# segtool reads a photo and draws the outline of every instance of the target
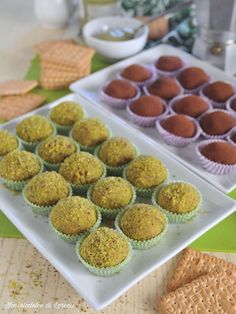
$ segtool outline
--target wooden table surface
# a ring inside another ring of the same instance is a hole
[[[47,313],[98,313],[87,305],[74,290],[45,258],[25,239],[0,239],[0,313],[38,313],[42,314]],[[33,45],[38,42],[45,40],[57,38],[63,38],[67,36],[75,36],[78,32],[78,25],[76,20],[72,21],[70,27],[64,30],[51,30],[45,29],[39,24],[34,16],[33,5],[33,0],[1,0],[0,7],[0,82],[9,79],[22,78],[29,65],[30,60],[34,55]],[[158,306],[158,301],[163,292],[166,277],[170,273],[176,262],[177,256],[159,268],[123,295],[116,301],[101,312],[102,313],[110,314],[114,313],[121,314],[150,314],[159,313]],[[236,254],[212,253],[211,253],[211,254],[229,261],[236,263]]]

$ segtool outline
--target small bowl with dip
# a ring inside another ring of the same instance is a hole
[[[142,24],[142,22],[134,18],[118,16],[113,16],[109,17],[104,17],[95,19],[89,22],[84,26],[83,31],[83,36],[85,41],[87,45],[94,48],[100,55],[109,60],[118,60],[126,58],[133,55],[137,53],[143,49],[146,43],[148,35],[148,26]]]

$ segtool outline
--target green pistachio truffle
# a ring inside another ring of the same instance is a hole
[[[101,268],[105,267],[109,267],[118,265],[125,260],[128,255],[129,251],[129,247],[128,242],[121,234],[114,230],[110,228],[105,227],[101,227],[96,230],[88,235],[82,242],[80,246],[80,254],[83,259],[88,263],[93,266]]]
[[[157,203],[163,208],[168,211],[176,213],[181,214],[187,213],[193,211],[198,205],[200,200],[200,196],[197,190],[191,185],[186,183],[178,182],[174,182],[176,183],[171,183],[161,189],[157,196]]]
[[[124,138],[118,137],[114,137],[110,139],[109,139],[101,145],[100,150],[99,148],[98,156],[105,164],[110,166],[115,167],[121,166],[126,164],[135,158],[137,154],[136,150],[134,146],[131,142]]]
[[[125,180],[119,177],[106,177],[106,178],[99,180],[95,185],[92,191],[91,200],[98,206],[109,209],[115,209],[124,207],[128,205],[131,201],[133,197],[133,192],[130,184]]]
[[[17,181],[22,181],[27,180],[31,178],[39,173],[41,169],[41,165],[39,161],[36,156],[32,153],[24,151],[16,150],[15,150],[5,155],[0,162],[0,176],[8,180]]]
[[[120,220],[120,226],[125,235],[132,239],[140,241],[148,240],[157,236],[163,231],[165,224],[165,220],[164,216],[159,209],[151,205],[145,204],[135,204],[124,212]]]
[[[127,167],[125,171],[126,178],[135,186],[139,188],[151,188],[157,186],[167,179],[167,175],[168,177],[168,172],[166,168],[162,162],[158,159],[152,156],[148,156],[142,155],[134,159]]]
[[[16,137],[6,130],[2,130],[1,132],[0,130],[0,156],[3,156],[14,150],[18,148],[18,141]]]
[[[48,138],[41,143],[39,147],[38,153],[41,158],[45,161],[52,164],[57,164],[62,162],[66,158],[75,153],[77,149],[75,145],[71,139],[67,137],[59,135],[55,135]]]
[[[99,119],[95,118],[88,118],[90,119],[86,119],[79,121],[77,121],[74,125],[72,129],[72,138],[76,141],[83,146],[90,147],[94,147],[100,144],[109,138],[109,130],[105,124]]]
[[[53,108],[50,113],[50,119],[57,124],[63,126],[73,126],[74,123],[84,117],[84,113],[83,109],[78,103],[71,101],[64,101]]]
[[[94,156],[89,153],[85,152],[78,153],[73,153],[70,157],[66,158],[62,164],[61,164],[59,172],[66,180],[73,184],[77,184],[81,185],[90,184],[95,182],[100,179],[104,172],[104,168],[102,162]]]
[[[91,228],[96,223],[97,217],[96,207],[91,202],[84,198],[77,196],[71,196],[73,197],[68,197],[59,201],[52,209],[51,214],[51,222],[54,228],[60,232],[64,234],[71,235],[76,235],[81,233]]]
[[[45,117],[39,115],[35,115],[24,119],[24,120],[19,123],[16,127],[16,132],[20,139],[24,140],[25,142],[32,143],[36,143],[40,142],[48,137],[53,134],[54,130],[52,125],[50,123]]]
[[[60,200],[67,197],[69,194],[69,185],[67,181],[59,174],[56,172],[52,171],[50,172],[46,172],[36,175],[38,176],[33,177],[31,181],[27,185],[25,189],[25,195],[27,200],[34,204],[42,206],[47,206],[56,204]]]

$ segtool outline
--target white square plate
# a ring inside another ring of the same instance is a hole
[[[202,168],[195,152],[195,147],[197,142],[182,148],[180,148],[168,145],[161,139],[155,128],[143,128],[135,124],[128,120],[128,116],[125,110],[117,110],[104,103],[99,96],[98,90],[104,83],[113,78],[115,78],[116,74],[122,69],[133,63],[153,63],[160,55],[176,55],[180,57],[189,65],[202,67],[205,71],[209,73],[212,78],[216,80],[224,80],[236,85],[236,80],[222,71],[208,64],[177,48],[167,45],[158,45],[158,46],[144,51],[137,55],[115,64],[93,74],[85,78],[71,84],[70,88],[72,91],[84,96],[97,106],[99,105],[114,113],[126,121],[135,128],[143,132],[143,134],[147,135],[157,143],[160,143],[163,149],[170,154],[176,159],[218,188],[226,193],[232,191],[236,186],[236,173],[233,173],[225,175],[214,175],[207,172]]]
[[[47,115],[50,108],[64,100],[73,100],[79,102],[86,110],[90,117],[99,117],[110,126],[114,135],[118,135],[126,137],[138,146],[141,153],[149,154],[156,156],[164,162],[170,171],[170,179],[174,180],[178,179],[188,181],[195,185],[202,193],[204,201],[200,212],[195,219],[188,223],[180,225],[170,224],[166,235],[157,246],[151,249],[143,251],[134,251],[134,256],[130,263],[118,274],[108,278],[97,277],[89,272],[78,260],[74,251],[74,246],[64,242],[51,230],[47,222],[47,218],[33,214],[32,210],[24,203],[22,196],[11,191],[0,185],[0,207],[5,214],[34,246],[49,260],[84,299],[92,306],[97,309],[101,309],[113,301],[132,286],[159,266],[164,263],[209,229],[229,215],[235,210],[236,203],[231,199],[201,178],[196,175],[176,161],[160,148],[159,144],[155,143],[148,137],[131,127],[121,119],[84,99],[78,95],[73,94],[60,99],[53,103],[32,112],[10,122],[0,127],[14,132],[16,124],[28,115],[38,114]]]

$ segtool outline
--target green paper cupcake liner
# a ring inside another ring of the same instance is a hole
[[[25,187],[22,194],[24,199],[24,200],[27,204],[30,208],[31,207],[34,213],[39,214],[44,216],[48,216],[49,215],[51,210],[55,205],[45,206],[38,205],[30,202],[26,197],[25,192]],[[72,195],[72,189],[70,185],[68,185],[69,187],[69,193],[67,197],[73,196]]]
[[[115,226],[116,230],[122,234],[128,239],[131,244],[133,248],[133,249],[142,250],[148,249],[158,244],[158,243],[161,239],[166,233],[168,228],[168,220],[165,214],[162,213],[165,219],[165,224],[164,228],[158,236],[157,234],[157,236],[147,240],[135,240],[127,236],[123,231],[120,226],[120,220],[122,216],[126,210],[124,210],[118,214],[115,220]]]
[[[32,152],[34,153],[36,148],[41,142],[30,143],[30,142],[25,141],[19,137],[17,135],[17,137],[21,142],[23,148],[27,151]],[[50,136],[56,135],[57,133],[56,128],[54,124],[50,122],[50,123],[53,128],[53,132]]]
[[[122,176],[123,172],[125,168],[129,163],[129,162],[121,166],[113,167],[115,166],[110,166],[106,164],[105,165],[107,170],[107,174],[110,176]],[[94,154],[99,160],[101,160],[98,155],[102,144],[100,145],[95,149]],[[139,155],[139,151],[137,147],[134,144],[136,151],[136,158]]]
[[[93,183],[84,184],[84,185],[75,184],[71,184],[73,191],[74,195],[86,195],[88,190],[89,190],[90,187],[96,183],[97,182],[93,182]],[[106,177],[107,173],[107,171],[105,166],[103,163],[103,173],[101,177],[100,176],[99,180]]]
[[[89,189],[87,193],[87,198],[98,208],[101,213],[103,218],[109,219],[113,219],[123,210],[134,204],[136,199],[136,193],[134,188],[130,183],[131,190],[132,188],[133,195],[131,200],[129,204],[123,207],[114,209],[104,208],[97,205],[92,201],[92,194],[94,186],[93,184]]]
[[[176,183],[183,183],[188,184],[195,188],[197,191],[199,195],[199,200],[198,204],[195,209],[189,212],[181,214],[171,212],[161,207],[157,202],[157,196],[160,191],[164,186],[157,188],[154,192],[152,196],[152,204],[155,206],[159,207],[162,212],[167,216],[169,222],[172,223],[185,223],[192,219],[197,213],[199,210],[201,206],[202,202],[202,196],[199,190],[193,185],[191,183],[179,180],[177,181],[172,181],[167,184]]]
[[[49,224],[53,230],[60,238],[69,243],[74,244],[80,239],[85,236],[89,234],[89,233],[94,231],[100,226],[101,222],[101,214],[97,208],[96,209],[97,215],[97,219],[95,223],[92,227],[87,230],[76,235],[69,235],[62,233],[55,228],[52,224],[51,219],[51,214],[49,214]]]
[[[40,158],[41,158],[42,161],[46,170],[53,171],[57,171],[58,173],[61,164],[62,162],[61,163],[53,164],[46,161],[42,159],[43,158],[39,155],[39,151],[40,145],[44,142],[40,142],[42,143],[38,144],[35,150],[35,154]],[[71,138],[71,139],[73,142],[76,148],[76,151],[74,152],[80,152],[80,148],[78,144]]]
[[[92,147],[93,146],[88,147],[90,146],[85,146],[81,144],[78,141],[77,143],[79,144],[81,151],[84,151],[89,153],[94,154],[96,149],[98,149],[96,148],[102,144],[97,145]],[[112,133],[111,129],[107,126],[107,127],[109,131],[109,135],[108,139],[111,138],[112,134]],[[72,136],[72,131],[71,129],[69,136],[71,138],[75,141],[76,141]]]
[[[156,188],[159,187],[163,186],[167,181],[169,177],[169,172],[167,168],[167,178],[157,186],[150,188],[141,188],[136,186],[131,182],[130,182],[125,173],[126,167],[125,168],[123,171],[123,178],[129,182],[131,184],[132,184],[136,192],[137,196],[144,197],[142,198],[147,198],[151,197]]]
[[[5,179],[7,178],[0,177],[0,183],[4,185],[8,188],[12,190],[18,191],[22,191],[27,184],[32,178],[32,177],[29,179],[20,181],[16,181]],[[38,174],[43,172],[44,170],[44,166],[42,160],[37,156],[38,161],[39,159],[40,165],[40,170]]]
[[[80,254],[80,246],[86,236],[83,236],[76,244],[75,250],[78,258],[85,267],[92,273],[98,276],[105,277],[107,277],[115,274],[121,271],[128,263],[131,259],[133,255],[133,251],[130,242],[128,242],[129,250],[127,257],[119,264],[115,266],[99,268],[90,264],[86,261],[83,258]]]

